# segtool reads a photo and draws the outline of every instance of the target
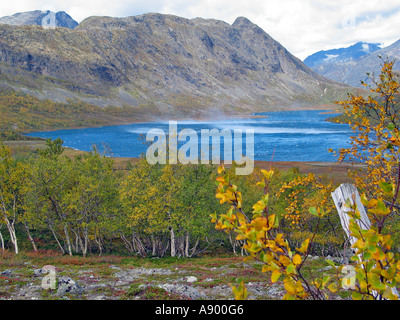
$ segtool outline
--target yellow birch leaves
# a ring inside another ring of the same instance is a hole
[[[217,188],[216,198],[220,199],[220,203],[228,203],[230,207],[226,214],[221,214],[219,218],[215,215],[211,216],[212,222],[216,224],[217,229],[226,231],[231,230],[237,233],[236,240],[245,240],[243,248],[249,253],[250,257],[264,263],[262,270],[264,272],[271,272],[271,282],[276,282],[281,278],[287,291],[284,297],[286,299],[302,299],[307,297],[307,293],[303,287],[299,277],[298,270],[304,261],[300,254],[306,253],[310,240],[306,240],[298,250],[298,253],[294,253],[290,248],[288,243],[283,234],[279,232],[279,220],[277,215],[271,212],[269,204],[270,198],[266,188],[269,184],[274,174],[274,170],[261,170],[263,177],[263,181],[258,182],[257,185],[264,188],[265,192],[261,199],[252,206],[252,219],[248,218],[242,210],[242,196],[236,185],[231,184],[229,177],[222,165],[218,170],[219,175],[216,180],[219,184]],[[241,299],[245,296],[243,284],[237,288],[233,288],[236,299]]]

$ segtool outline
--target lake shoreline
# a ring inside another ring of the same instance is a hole
[[[102,146],[106,149],[111,150],[110,156],[123,157],[138,157],[146,151],[146,144],[143,137],[147,138],[151,129],[150,142],[153,134],[165,135],[178,129],[177,125],[183,126],[178,133],[187,134],[188,129],[196,135],[190,138],[183,147],[187,148],[193,144],[192,140],[198,143],[200,134],[209,134],[210,130],[222,132],[226,135],[228,129],[231,134],[234,129],[245,133],[245,139],[258,139],[254,142],[258,151],[254,154],[255,160],[297,161],[301,162],[308,161],[335,162],[336,158],[327,152],[328,148],[336,150],[342,148],[348,139],[349,129],[337,124],[331,124],[325,120],[333,110],[324,105],[310,110],[288,110],[248,115],[237,115],[218,117],[206,121],[202,118],[175,118],[175,122],[158,119],[154,122],[148,122],[140,121],[123,125],[111,125],[81,129],[62,129],[26,134],[26,136],[44,139],[49,138],[61,138],[64,142],[64,146],[77,150],[89,151],[93,145]],[[198,152],[203,152],[203,144],[194,150],[192,146],[189,153],[198,158]],[[221,143],[213,139],[212,144]],[[237,137],[241,142],[244,137]],[[246,153],[254,151],[246,149]]]
[[[285,171],[295,168],[301,173],[304,174],[312,173],[330,178],[336,183],[339,183],[352,182],[348,177],[348,171],[361,169],[366,167],[360,164],[353,164],[346,162],[339,163],[335,162],[309,161],[280,161],[254,160],[254,168],[270,170],[272,168]],[[4,141],[5,145],[10,146],[14,154],[22,152],[26,153],[29,150],[34,151],[45,147],[45,140],[34,140],[32,141]],[[115,169],[123,171],[127,170],[129,164],[133,164],[141,158],[135,157],[121,157],[109,156],[113,160]],[[83,154],[87,154],[87,152],[65,147],[64,154],[69,157],[73,158]]]
[[[294,169],[298,170],[300,174],[307,174],[312,173],[318,176],[324,177],[328,179],[332,179],[334,183],[340,184],[341,183],[348,183],[353,181],[348,176],[348,172],[354,170],[360,170],[366,167],[362,164],[354,164],[347,162],[333,162],[311,161],[270,161],[254,160],[254,168],[270,170],[271,169],[276,169],[284,171]],[[114,163],[118,170],[126,170],[128,163],[133,164],[141,159],[140,158],[118,157],[109,157],[114,160]],[[81,151],[73,151],[77,153]]]
[[[309,107],[295,105],[291,106],[286,106],[278,110],[269,110],[260,112],[232,114],[220,114],[213,117],[209,116],[179,117],[172,115],[165,117],[145,116],[142,114],[138,117],[133,117],[126,120],[112,120],[105,124],[97,126],[96,125],[86,126],[73,126],[65,128],[39,129],[23,133],[23,135],[32,134],[36,132],[49,132],[61,130],[70,130],[79,129],[98,128],[112,126],[135,124],[143,123],[144,124],[153,122],[164,121],[213,121],[226,120],[227,117],[235,119],[248,119],[265,118],[269,117],[258,113],[271,112],[296,111],[318,110],[325,111],[324,114],[332,113],[333,114],[337,113],[337,104],[320,104],[322,105],[308,106]]]

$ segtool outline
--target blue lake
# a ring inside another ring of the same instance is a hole
[[[258,113],[258,118],[217,120],[213,121],[197,121],[193,120],[177,121],[178,134],[182,129],[191,129],[197,131],[200,141],[200,129],[232,130],[239,129],[243,129],[243,143],[245,144],[246,129],[254,129],[254,159],[268,161],[272,160],[279,161],[315,161],[332,162],[336,161],[334,155],[328,151],[329,147],[336,151],[340,148],[348,147],[352,131],[348,125],[324,121],[333,115],[320,110],[290,111]],[[111,151],[111,155],[117,157],[137,157],[146,152],[148,146],[143,139],[149,130],[157,128],[168,134],[169,130],[169,121],[159,121],[125,125],[107,126],[96,128],[59,130],[48,132],[38,132],[27,134],[29,136],[53,139],[60,138],[65,142],[63,146],[90,152],[95,144],[101,152],[105,146]],[[246,149],[243,144],[243,155]]]

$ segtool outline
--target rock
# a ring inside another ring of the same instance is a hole
[[[80,295],[84,293],[84,292],[83,288],[78,285],[75,281],[68,277],[61,277],[58,282],[58,286],[57,295],[61,297],[68,293],[73,294]]]
[[[257,297],[259,297],[266,296],[267,288],[266,288],[264,283],[262,282],[253,282],[255,283],[249,282],[246,286],[249,295],[248,299],[257,299]]]
[[[186,281],[190,283],[192,283],[198,281],[197,277],[193,276],[189,276]]]
[[[1,275],[10,276],[12,275],[12,271],[7,269],[8,270],[5,270],[1,272]]]
[[[333,269],[333,267],[331,266],[326,266],[326,267],[316,270],[319,271],[327,271]]]
[[[109,268],[115,270],[119,270],[117,271],[123,270],[119,267],[114,265],[110,265]]]
[[[267,295],[272,298],[276,299],[280,298],[284,295],[285,291],[285,290],[282,285],[276,284],[271,284],[273,285],[269,286],[266,292]]]
[[[39,269],[36,269],[32,272],[34,272],[34,276],[40,276],[46,273],[45,271],[44,273],[42,268]]]
[[[115,273],[115,277],[119,279],[119,281],[126,282],[131,282],[138,278],[143,277],[155,275],[170,275],[174,273],[170,269],[158,268],[136,268],[134,269],[122,270]]]
[[[163,284],[157,286],[169,292],[178,294],[192,300],[203,299],[207,298],[205,294],[198,291],[198,290],[191,286],[183,284]]]

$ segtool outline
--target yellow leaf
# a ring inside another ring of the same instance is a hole
[[[268,229],[269,229],[275,226],[275,216],[276,218],[275,214],[273,214],[269,216],[268,219]]]
[[[290,259],[287,257],[283,255],[282,254],[279,258],[279,262],[284,266],[286,267],[287,266],[291,264],[292,263]]]
[[[372,254],[372,258],[376,260],[383,260],[385,259],[385,255],[383,251],[378,247],[376,247],[376,251],[373,253]]]
[[[338,287],[336,283],[331,283],[328,287],[329,290],[334,293],[335,292],[338,290]]]
[[[264,210],[265,206],[261,201],[259,201],[254,205],[252,206],[254,207],[252,207],[255,213]]]
[[[267,227],[268,223],[268,220],[264,217],[258,217],[253,220],[252,219],[251,226],[252,226],[258,231],[262,229]]]
[[[297,248],[295,249],[301,253],[305,253],[307,250],[309,245],[310,239],[306,239],[302,244],[300,248]]]
[[[270,180],[272,176],[274,173],[274,171],[272,170],[261,170],[261,171],[266,179],[269,180]]]
[[[265,182],[263,181],[259,182],[257,182],[256,185],[263,188],[265,187]]]
[[[274,283],[278,280],[281,275],[281,272],[278,270],[274,270],[271,275],[271,282]]]
[[[244,300],[246,299],[248,294],[247,291],[247,290],[244,284],[244,281],[242,281],[240,285],[238,287],[232,286],[232,290],[235,296],[235,300]]]
[[[400,140],[396,137],[392,137],[388,139],[389,142],[394,145],[399,146],[400,146]]]
[[[352,292],[352,299],[355,300],[362,300],[363,297],[361,293],[356,292]]]
[[[295,283],[294,283],[288,278],[286,278],[284,282],[284,286],[286,290],[289,294],[293,294],[292,295],[296,293],[296,290]]]
[[[295,254],[292,260],[294,261],[292,262],[296,265],[299,265],[302,261],[301,256],[299,254]]]
[[[246,238],[246,236],[245,235],[240,233],[240,234],[237,235],[236,240],[237,240],[241,241],[239,240],[245,240]]]
[[[262,272],[265,272],[270,271],[271,267],[270,269],[270,266],[267,265],[263,265],[262,270]]]

